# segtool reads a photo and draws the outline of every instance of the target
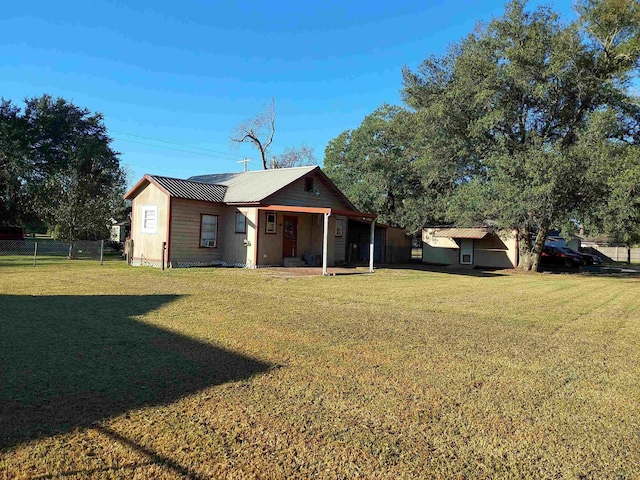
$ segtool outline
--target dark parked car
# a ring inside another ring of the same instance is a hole
[[[586,264],[580,254],[576,254],[561,250],[564,247],[545,246],[541,254],[541,265],[546,266],[558,266],[572,268],[576,268]]]
[[[599,265],[602,263],[602,259],[598,255],[588,254],[590,253],[579,252],[569,247],[557,247],[561,252],[565,253],[569,253],[575,255],[579,255],[583,260],[586,265]]]

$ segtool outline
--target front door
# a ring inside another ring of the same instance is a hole
[[[474,243],[474,239],[461,239],[460,250],[460,264],[469,265],[473,264]]]
[[[283,231],[283,257],[296,257],[297,243],[297,217],[291,216],[283,216],[283,223],[284,226]]]

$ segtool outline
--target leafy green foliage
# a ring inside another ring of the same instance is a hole
[[[399,107],[383,105],[365,119],[357,129],[343,132],[329,143],[325,150],[324,170],[360,210],[379,213],[379,221],[393,225],[402,225],[413,231],[419,230],[425,223],[434,219],[437,214],[433,196],[443,180],[448,181],[435,166],[430,157],[420,154],[421,144],[415,125],[418,115]]]
[[[81,238],[104,238],[107,222],[113,210],[121,204],[125,177],[119,163],[118,155],[109,145],[111,140],[107,135],[101,114],[93,114],[87,109],[81,108],[61,98],[55,99],[47,95],[26,100],[24,112],[4,99],[0,109],[0,194],[6,199],[14,199],[1,213],[0,221],[11,222],[23,222],[31,212],[47,222],[64,238],[70,240]]]
[[[640,57],[640,20],[637,2],[620,0],[596,0],[583,2],[578,7],[581,17],[577,22],[565,23],[548,7],[540,7],[531,12],[525,10],[525,2],[516,0],[507,5],[504,16],[477,28],[474,33],[450,48],[445,56],[426,59],[415,72],[405,67],[403,97],[407,104],[424,115],[423,133],[428,149],[454,166],[455,187],[452,191],[447,215],[452,222],[461,223],[490,221],[498,227],[518,227],[521,232],[521,257],[524,268],[535,268],[548,228],[585,222],[617,191],[628,191],[640,166],[637,161],[637,134],[638,104],[627,94],[631,77]],[[604,149],[607,168],[599,163],[589,145],[595,142]],[[631,223],[631,215],[625,217],[608,223],[617,227]],[[616,121],[605,124],[597,119],[609,111]],[[619,162],[625,163],[626,180],[619,179]]]

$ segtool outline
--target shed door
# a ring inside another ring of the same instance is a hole
[[[296,257],[297,232],[297,217],[289,216],[284,216],[283,221],[283,257]]]
[[[460,264],[469,265],[473,264],[474,243],[474,239],[461,239],[460,252]]]

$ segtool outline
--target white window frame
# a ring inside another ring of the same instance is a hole
[[[245,213],[239,211],[235,213],[235,233],[242,234],[246,234],[247,232],[247,218]],[[242,230],[238,229],[238,225],[239,216],[241,216],[242,220]]]
[[[336,221],[335,237],[342,237],[344,233],[344,220],[341,218],[337,218]]]
[[[276,234],[277,232],[277,216],[276,212],[266,212],[265,219],[265,233],[268,234]],[[269,222],[269,219],[268,221],[270,215],[273,215],[273,222]],[[269,224],[272,223],[273,225],[273,229],[269,229]]]
[[[146,205],[142,207],[141,228],[141,233],[146,234],[156,234],[158,225],[158,206]],[[151,213],[149,212],[153,212],[154,221],[152,226],[147,223],[147,213]]]
[[[218,229],[219,223],[219,219],[218,215],[212,214],[201,214],[200,219],[200,242],[199,244],[200,248],[217,248]],[[204,222],[205,217],[215,218],[215,231],[211,232],[205,232],[211,234],[213,232],[213,238],[209,235],[205,239]],[[213,245],[208,244],[213,240]]]

